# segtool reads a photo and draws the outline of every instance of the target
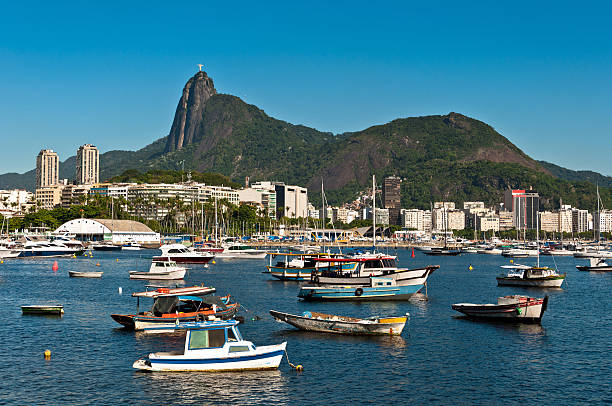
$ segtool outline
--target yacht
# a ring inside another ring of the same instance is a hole
[[[160,247],[162,254],[153,258],[154,261],[170,260],[178,263],[201,264],[205,264],[215,257],[211,252],[196,251],[188,248],[181,244],[165,244]]]

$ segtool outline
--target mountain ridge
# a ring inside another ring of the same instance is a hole
[[[444,115],[398,118],[387,123],[374,125],[362,130],[334,135],[301,125],[296,125],[268,116],[265,111],[235,96],[217,92],[212,79],[203,70],[187,80],[176,108],[170,133],[137,151],[110,151],[100,155],[101,180],[106,180],[131,168],[144,172],[152,169],[169,170],[181,169],[220,173],[240,183],[247,175],[252,180],[275,180],[309,187],[315,201],[322,179],[330,202],[338,203],[352,199],[358,192],[368,189],[372,173],[379,178],[392,175],[400,176],[405,180],[402,185],[403,203],[408,207],[427,207],[432,200],[447,199],[462,201],[466,199],[483,200],[489,204],[499,202],[504,189],[532,187],[552,195],[543,198],[544,206],[552,206],[552,200],[562,193],[564,202],[584,205],[591,200],[590,181],[596,172],[585,174],[534,160],[488,124],[455,112]],[[34,170],[23,174],[0,174],[0,187],[14,187],[19,183],[33,187]],[[74,156],[60,164],[60,176],[70,178],[74,171],[69,168]]]

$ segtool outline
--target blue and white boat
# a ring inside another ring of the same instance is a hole
[[[134,362],[133,368],[145,371],[232,371],[277,369],[285,352],[286,342],[276,345],[256,347],[252,342],[243,339],[237,327],[238,323],[235,319],[226,321],[212,321],[183,323],[178,326],[186,330],[185,342],[182,350],[169,352],[160,352],[152,353]]]
[[[391,277],[370,277],[370,286],[343,285],[333,286],[315,286],[311,285],[301,287],[297,297],[307,301],[376,301],[407,300],[414,294],[419,292],[425,285],[428,274],[417,280],[412,280],[413,284],[407,285],[399,285],[396,280]]]
[[[22,249],[18,257],[55,257],[79,255],[83,254],[85,248],[81,247],[76,247],[68,246],[63,242],[59,240],[52,241],[44,240],[35,240],[25,236],[25,241]]]

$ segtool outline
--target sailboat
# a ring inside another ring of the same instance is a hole
[[[516,264],[501,266],[501,268],[509,270],[507,275],[502,275],[496,278],[499,286],[517,286],[530,287],[553,288],[560,288],[567,274],[560,274],[554,269],[540,266],[539,247],[539,220],[536,216],[536,239],[538,255],[537,256],[537,264],[535,267],[526,265]]]
[[[443,202],[444,216],[444,247],[433,247],[428,251],[423,251],[424,254],[434,256],[456,256],[462,253],[460,249],[452,249],[447,246],[447,237],[448,219],[448,215],[446,211],[446,206]]]

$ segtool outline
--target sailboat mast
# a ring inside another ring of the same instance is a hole
[[[536,240],[537,260],[537,267],[541,266],[540,265],[540,260],[539,241],[539,216],[537,212],[536,213]]]
[[[325,236],[326,216],[327,212],[326,211],[325,203],[324,190],[323,181],[321,178],[321,189],[322,209],[322,244],[323,252],[325,252]]]
[[[218,245],[218,227],[217,208],[217,197],[215,196],[214,206],[215,208],[215,247],[219,246]]]
[[[376,192],[375,179],[375,175],[373,175],[372,186],[372,217],[373,223],[372,221],[373,227],[373,249],[375,252],[376,242],[376,221],[375,196]]]

